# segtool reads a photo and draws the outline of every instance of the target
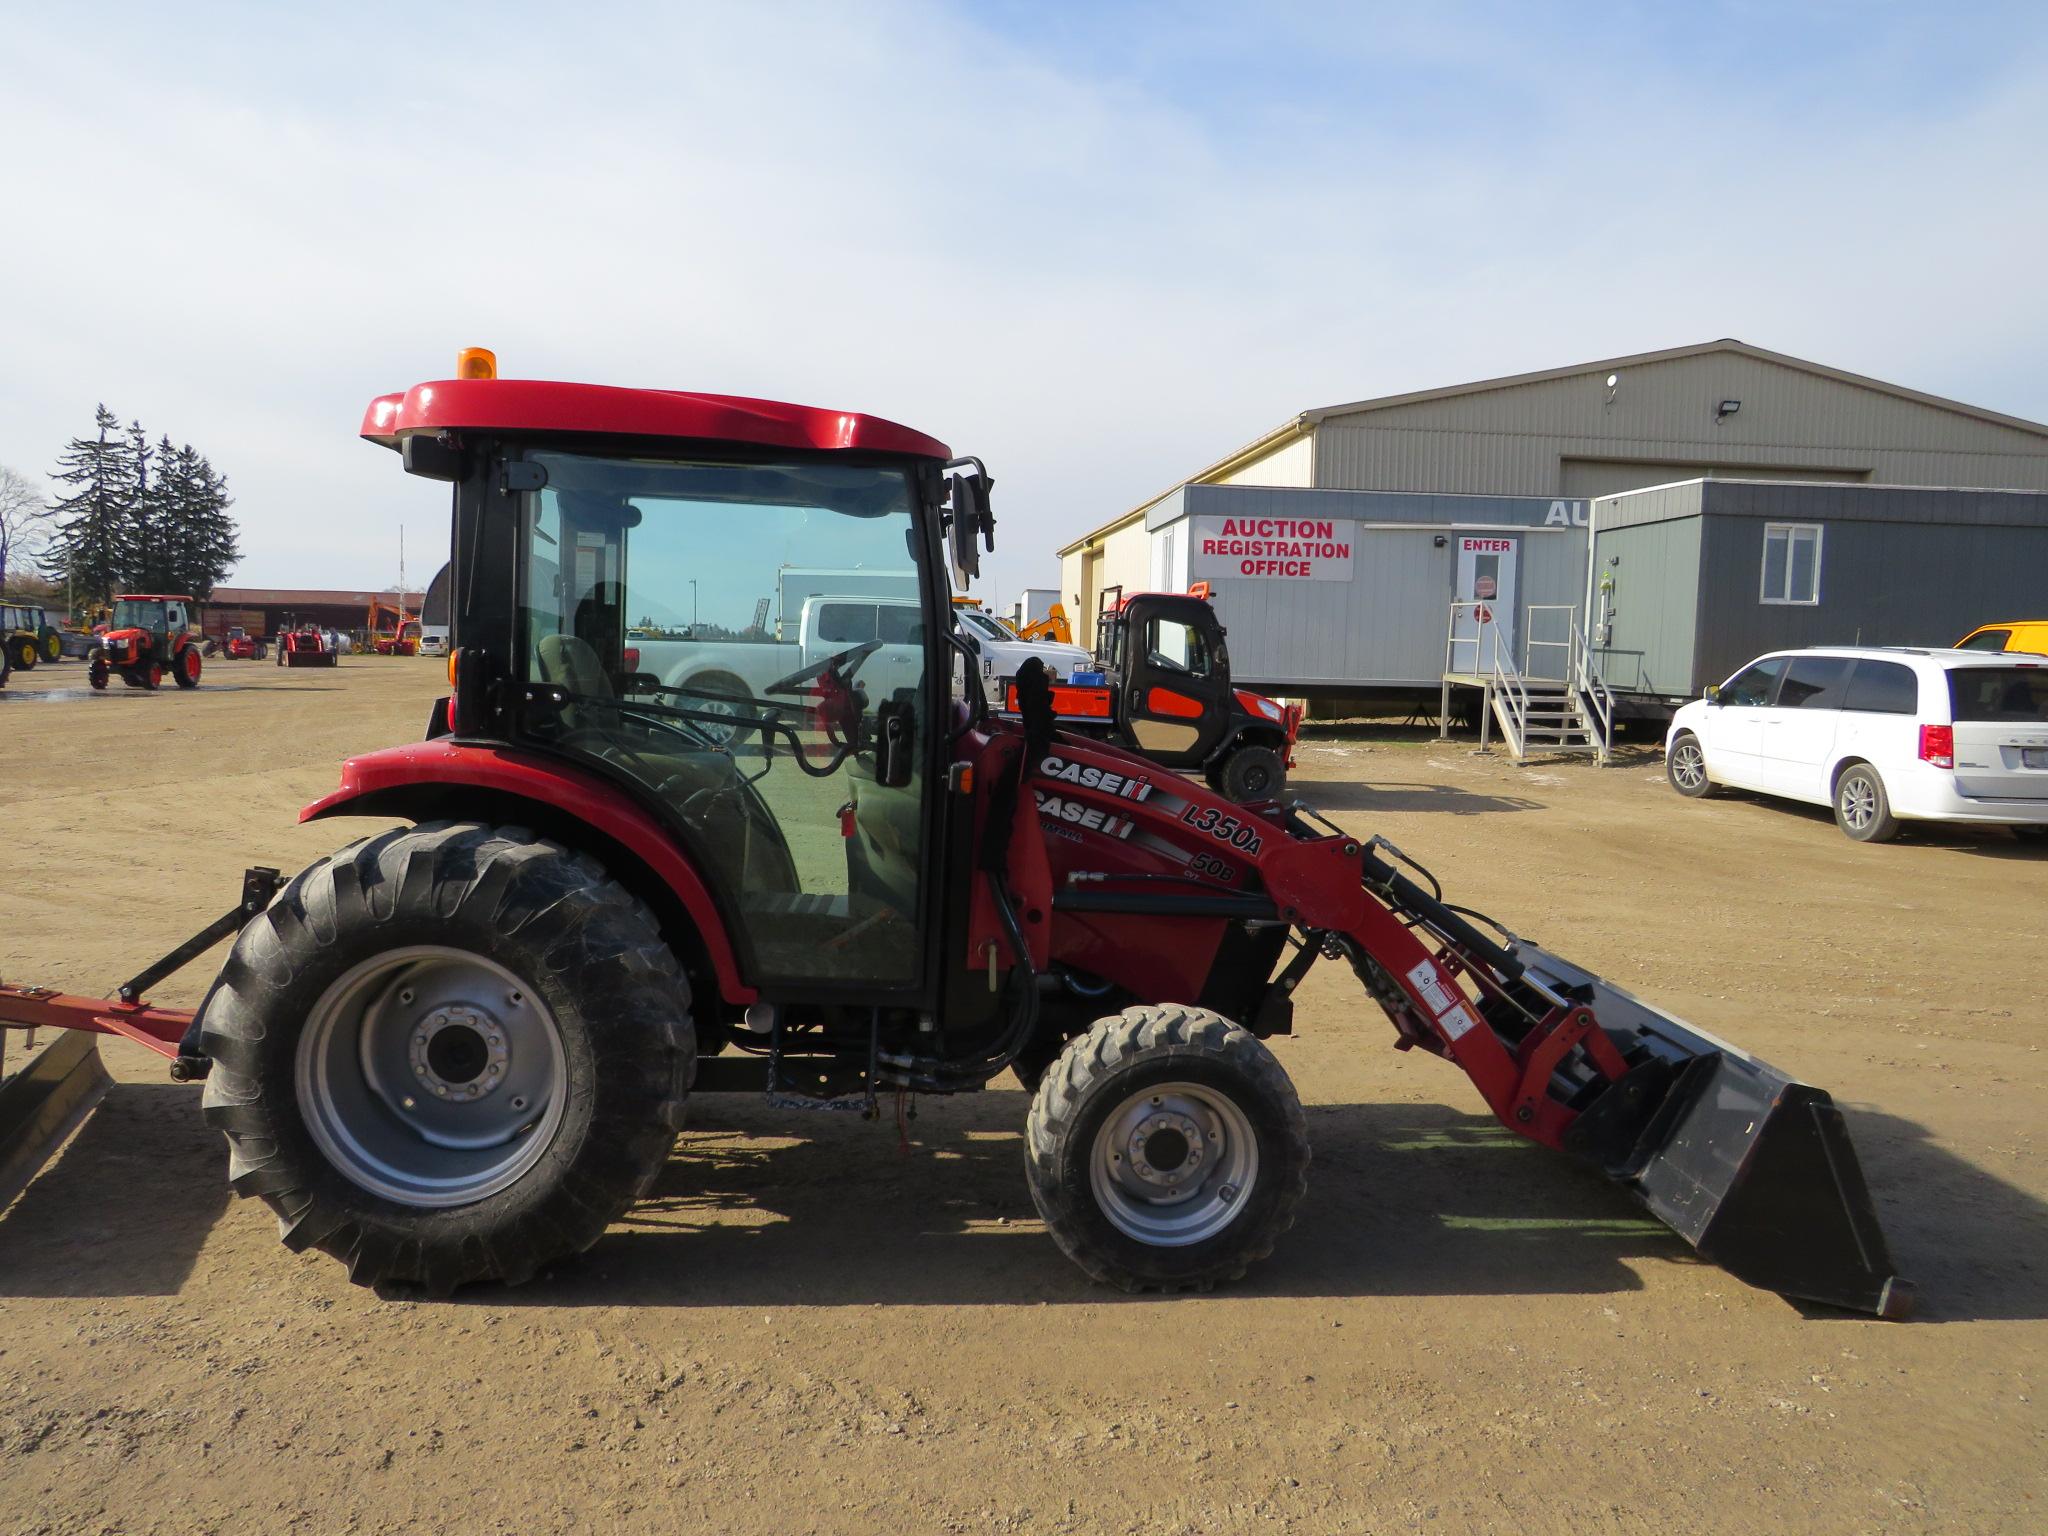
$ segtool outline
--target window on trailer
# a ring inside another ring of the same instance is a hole
[[[1822,526],[1772,523],[1765,525],[1760,598],[1764,604],[1818,604],[1822,540]]]

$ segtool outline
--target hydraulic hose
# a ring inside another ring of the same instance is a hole
[[[1419,919],[1458,946],[1484,960],[1506,980],[1520,980],[1526,968],[1512,952],[1483,934],[1463,917],[1368,847],[1363,853],[1363,877],[1366,883],[1381,892],[1396,909]]]

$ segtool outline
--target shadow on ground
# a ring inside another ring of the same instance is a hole
[[[1374,779],[1355,781],[1321,780],[1302,782],[1293,786],[1292,794],[1308,805],[1323,811],[1371,811],[1395,813],[1433,813],[1465,816],[1544,809],[1544,803],[1519,797],[1476,792],[1445,784],[1409,783]]]
[[[617,1306],[1115,1303],[1120,1294],[1089,1283],[1042,1231],[1025,1190],[1021,1165],[1025,1095],[1008,1088],[925,1105],[903,1153],[891,1123],[772,1110],[750,1096],[704,1096],[656,1187],[585,1257],[521,1289],[473,1288],[457,1300],[492,1305]],[[1429,1104],[1310,1105],[1311,1185],[1295,1229],[1231,1296],[1607,1295],[1641,1288],[1632,1261],[1697,1262],[1690,1249],[1617,1188],[1575,1160],[1528,1145],[1486,1117]],[[200,1121],[195,1089],[119,1084],[67,1150],[0,1221],[0,1298],[175,1295],[227,1202],[221,1139]],[[1901,1271],[1920,1285],[1923,1318],[1938,1320],[2048,1318],[2048,1209],[2030,1195],[1935,1146],[1914,1122],[1852,1109],[1849,1123]]]
[[[116,1083],[63,1152],[0,1218],[0,1297],[92,1297],[174,1295],[183,1287],[203,1242],[229,1201],[223,1139],[201,1121],[197,1086]]]

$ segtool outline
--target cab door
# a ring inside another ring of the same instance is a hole
[[[1118,702],[1120,724],[1130,740],[1147,755],[1173,767],[1203,762],[1219,744],[1228,724],[1229,667],[1221,629],[1207,603],[1192,599],[1146,597],[1129,602],[1121,626],[1122,676]]]

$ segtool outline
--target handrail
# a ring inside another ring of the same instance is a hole
[[[1574,626],[1568,685],[1585,722],[1599,762],[1604,765],[1611,760],[1614,727],[1615,699],[1611,690],[1592,664],[1590,650],[1582,633]]]
[[[1547,681],[1568,681],[1571,675],[1571,660],[1581,639],[1577,623],[1578,607],[1571,604],[1531,604],[1525,610],[1526,631],[1524,647],[1523,672],[1527,677]],[[1539,617],[1562,613],[1564,617],[1565,639],[1538,639]],[[1538,670],[1534,653],[1539,650],[1564,652],[1563,665],[1556,674]]]

